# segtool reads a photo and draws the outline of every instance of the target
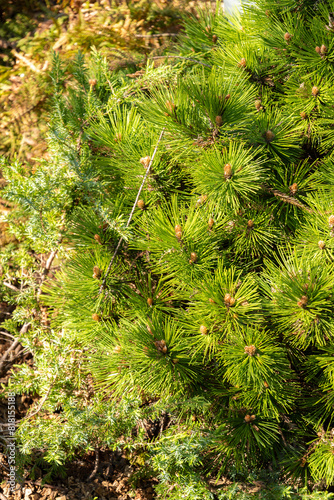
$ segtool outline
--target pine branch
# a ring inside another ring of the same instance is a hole
[[[139,189],[134,203],[128,220],[126,226],[128,228],[132,219],[138,200],[146,180],[150,171],[151,166],[153,162],[160,142],[164,134],[165,128],[163,128],[160,135],[156,145],[155,149],[151,158],[141,185]],[[110,272],[113,263],[124,238],[122,236],[118,242],[118,243],[111,260],[109,264],[105,275],[103,279],[102,284],[98,293],[101,294],[105,286],[107,278]]]

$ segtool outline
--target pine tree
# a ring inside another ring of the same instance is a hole
[[[134,83],[120,73],[112,74],[100,54],[95,53],[88,68],[80,54],[73,64],[71,87],[64,89],[62,64],[55,55],[52,77],[55,97],[50,129],[51,161],[23,182],[17,169],[7,170],[7,197],[20,202],[31,218],[21,231],[47,249],[53,248],[61,231],[64,262],[61,271],[44,285],[41,299],[54,313],[52,324],[93,352],[89,366],[99,391],[115,399],[138,393],[143,404],[157,402],[186,423],[188,418],[179,408],[190,409],[202,400],[206,411],[198,409],[188,431],[206,436],[198,447],[208,469],[225,472],[232,466],[254,468],[281,461],[281,473],[333,484],[333,416],[334,249],[333,98],[334,1],[254,1],[230,18],[220,11],[201,13],[199,19],[187,18],[178,53],[156,68],[149,61],[144,74]],[[171,451],[178,454],[179,444]]]

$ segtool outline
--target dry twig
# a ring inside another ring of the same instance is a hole
[[[41,73],[41,70],[34,65],[28,58],[18,52],[14,49],[13,48],[12,53],[13,55],[27,66],[33,71],[37,73]]]
[[[299,201],[292,197],[273,188],[268,187],[268,186],[263,185],[261,186],[266,192],[270,193],[286,202],[303,209],[310,213],[313,213],[311,209]]]
[[[95,449],[95,461],[94,468],[92,472],[88,478],[87,478],[86,482],[90,482],[95,476],[98,470],[100,460],[99,449],[97,446]]]
[[[0,373],[2,372],[4,364],[5,364],[6,360],[11,352],[17,347],[20,342],[20,336],[27,332],[29,327],[30,327],[30,323],[25,323],[22,327],[20,331],[20,335],[18,338],[16,338],[12,344],[7,350],[2,357],[0,361]]]
[[[139,189],[134,203],[128,220],[126,225],[126,229],[128,227],[132,219],[133,214],[135,210],[137,203],[145,182],[150,170],[151,166],[153,162],[160,142],[164,134],[165,128],[163,128],[158,140],[151,159],[147,168],[141,185]],[[118,243],[111,260],[109,264],[105,275],[103,279],[102,284],[98,293],[101,294],[105,286],[106,282],[108,276],[115,258],[121,245],[123,240],[123,235],[118,242]]]
[[[21,291],[16,287],[10,283],[6,282],[2,282],[3,285],[17,292]]]

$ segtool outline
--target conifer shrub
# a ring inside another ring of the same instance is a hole
[[[32,453],[35,436],[39,447],[48,450],[47,461],[62,463],[74,453],[99,446],[124,447],[145,455],[146,466],[160,476],[158,492],[170,498],[213,498],[206,477],[276,468],[282,476],[329,486],[333,484],[334,310],[333,93],[333,2],[254,1],[232,17],[225,17],[220,9],[187,19],[179,50],[157,67],[151,61],[135,82],[109,70],[107,61],[96,51],[89,68],[79,53],[73,63],[72,79],[64,89],[64,67],[55,54],[51,73],[54,96],[49,133],[49,157],[28,177],[18,163],[4,166],[8,184],[5,196],[18,204],[15,233],[27,239],[38,253],[58,249],[62,259],[61,270],[43,283],[41,295],[36,294],[37,306],[47,306],[49,325],[30,331],[30,339],[43,337],[51,350],[64,341],[69,356],[79,360],[83,375],[68,375],[68,387],[60,368],[46,370],[47,348],[35,360],[41,379],[21,368],[12,379],[9,389],[48,395],[42,410],[52,416],[58,408],[59,418],[43,422],[51,431],[45,434],[35,427],[42,414],[22,422],[18,432],[22,454]],[[150,437],[133,428],[145,417],[162,421],[158,435]],[[89,373],[95,396],[73,396],[74,378],[80,386]],[[55,440],[56,429],[63,429],[64,443]],[[58,363],[67,356],[55,353],[52,367]]]

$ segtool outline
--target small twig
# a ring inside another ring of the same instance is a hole
[[[37,107],[38,107],[40,103],[44,102],[46,99],[46,97],[44,96],[38,101],[34,104],[21,113],[15,116],[10,120],[6,123],[6,127],[7,127],[12,124],[19,120],[24,116],[29,113]],[[5,128],[4,126],[0,126],[0,128]],[[10,203],[8,202],[7,202],[8,204]]]
[[[58,246],[56,249],[51,252],[49,256],[42,274],[41,281],[39,288],[37,292],[37,300],[38,302],[41,294],[41,289],[44,282],[51,268],[53,261],[56,256],[58,252]],[[60,244],[62,240],[62,236],[61,235],[56,243]]]
[[[3,285],[15,291],[19,292],[20,290],[16,287],[10,283],[6,282],[2,282]]]
[[[32,70],[37,73],[41,73],[41,70],[34,65],[28,58],[23,55],[19,53],[14,49],[13,48],[12,53],[15,57],[21,61]]]
[[[12,344],[4,354],[1,359],[0,362],[0,373],[1,373],[6,360],[9,354],[17,347],[21,340],[20,337],[18,338],[16,338]],[[22,327],[20,331],[20,336],[26,333],[30,325],[30,323],[25,323]]]
[[[46,234],[46,230],[44,224],[42,214],[42,208],[40,208],[39,215],[42,229],[45,234]]]
[[[30,414],[22,418],[27,419],[28,419],[34,416],[39,413],[43,405],[47,399],[54,385],[57,378],[57,374],[54,378],[54,379],[50,385],[48,390],[44,396],[41,400],[40,403],[35,411]]]
[[[176,33],[164,33],[160,34],[134,34],[135,38],[152,38],[159,37],[178,36],[178,34]]]
[[[9,347],[2,357],[0,361],[0,373],[2,373],[3,367],[5,363],[5,362],[9,355],[13,350],[19,344],[20,340],[21,339],[15,339],[11,346]]]
[[[10,360],[10,364],[11,363],[17,359],[17,358],[21,356],[22,353],[25,353],[30,352],[25,348],[23,349]]]
[[[99,452],[99,448],[96,447],[95,450],[95,463],[94,468],[92,472],[88,478],[87,478],[86,482],[88,482],[92,480],[95,476],[98,470],[100,458]]]
[[[152,158],[151,158],[141,185],[139,189],[134,203],[128,220],[126,226],[127,229],[132,219],[133,214],[135,210],[137,203],[145,182],[150,170],[151,166],[153,162],[160,142],[163,136],[165,130],[165,126],[160,135],[153,153]],[[103,279],[102,284],[99,290],[99,294],[101,294],[104,288],[113,263],[119,249],[121,245],[123,240],[123,235],[119,240],[111,260],[109,264],[105,275]]]
[[[303,209],[310,213],[314,212],[308,207],[294,198],[283,193],[273,188],[267,187],[269,186],[262,185],[261,187],[266,191],[283,200],[293,205]]]
[[[39,482],[37,481],[25,480],[24,483],[33,484],[33,485],[42,486],[41,481]],[[44,487],[50,488],[53,489],[57,489],[60,487],[44,483],[43,486]]]
[[[14,336],[9,334],[9,333],[2,331],[0,331],[0,334],[4,335],[13,339],[16,338]]]
[[[167,55],[165,56],[155,56],[148,59],[150,59],[154,60],[158,59],[175,58],[191,61],[206,67],[210,68],[214,67],[212,65],[206,64],[202,62],[195,59],[182,56],[174,55]]]

